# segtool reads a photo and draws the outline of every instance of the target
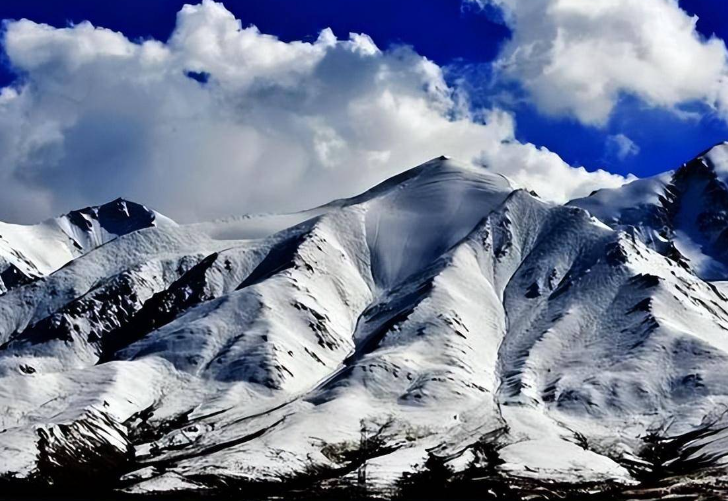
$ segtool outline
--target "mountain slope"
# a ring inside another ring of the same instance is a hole
[[[641,239],[662,253],[674,257],[680,255],[689,260],[692,268],[703,278],[709,280],[722,280],[728,278],[728,225],[728,187],[725,180],[728,175],[728,143],[723,143],[705,152],[676,170],[648,179],[638,180],[620,188],[600,190],[588,197],[570,202],[570,204],[586,209],[610,226],[631,226],[637,228]]]
[[[71,212],[63,216],[32,226],[14,225],[0,222],[0,293],[47,275],[58,269],[70,261],[117,237],[142,229],[158,225],[173,224],[170,220],[141,205],[121,199],[101,206],[91,207]]]
[[[361,195],[296,215],[251,217],[185,226],[170,223],[132,230],[82,254],[61,269],[0,295],[0,464],[4,477],[63,487],[83,479],[136,493],[274,484],[329,478],[352,480],[364,467],[371,485],[388,486],[437,457],[456,472],[482,468],[508,478],[575,483],[614,482],[630,485],[657,467],[644,457],[652,429],[672,423],[671,432],[683,434],[715,422],[718,428],[687,448],[675,446],[670,469],[707,457],[716,465],[728,450],[719,423],[728,401],[728,298],[669,246],[675,237],[714,205],[689,206],[697,190],[714,192],[723,185],[693,168],[561,206],[546,203],[490,172],[441,157],[402,174]],[[699,229],[704,251],[720,261],[720,218]],[[639,195],[643,201],[635,212],[623,200]],[[483,448],[493,451],[483,465]]]

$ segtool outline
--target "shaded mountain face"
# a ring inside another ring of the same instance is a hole
[[[728,280],[728,187],[725,182],[728,175],[728,143],[724,143],[705,152],[675,171],[647,179],[635,181],[621,188],[601,190],[585,198],[573,201],[569,204],[584,208],[613,228],[637,228],[640,239],[663,254],[679,260],[681,255],[702,278],[710,280]]]
[[[31,282],[49,274],[76,258],[119,236],[156,225],[160,216],[166,224],[172,222],[141,205],[121,199],[103,205],[77,210],[34,226],[25,226],[0,223],[0,293]]]
[[[423,164],[360,195],[299,214],[240,218],[181,227],[131,202],[118,202],[54,220],[64,238],[44,240],[49,250],[80,247],[64,266],[48,266],[25,282],[17,282],[0,299],[0,475],[11,483],[33,482],[63,487],[82,480],[135,493],[205,489],[227,485],[267,485],[337,478],[354,481],[364,464],[370,485],[391,486],[404,475],[436,463],[449,472],[478,472],[509,480],[630,485],[646,477],[668,476],[722,464],[728,445],[722,417],[728,405],[728,299],[710,276],[688,248],[722,265],[725,187],[709,153],[677,171],[560,206],[546,203],[490,171],[442,158]]]

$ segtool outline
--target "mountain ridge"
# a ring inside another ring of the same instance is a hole
[[[0,299],[0,454],[3,477],[61,487],[82,479],[134,493],[204,491],[222,485],[281,485],[293,479],[341,477],[347,483],[364,467],[369,485],[388,488],[436,459],[458,474],[480,467],[508,482],[562,482],[575,485],[637,485],[644,475],[687,470],[695,463],[722,466],[728,453],[722,415],[728,405],[728,298],[677,250],[687,242],[674,236],[686,226],[680,215],[697,218],[706,211],[669,210],[672,196],[688,200],[694,192],[671,189],[673,178],[596,194],[563,206],[543,201],[488,170],[439,157],[357,196],[296,215],[270,216],[185,225],[153,224],[111,238],[49,274],[9,289]],[[681,446],[658,467],[648,457],[650,433],[671,423],[675,436],[709,428],[699,445]],[[646,195],[631,225],[623,218],[624,199],[635,191]],[[705,228],[722,235],[721,207]],[[695,184],[690,173],[675,189]],[[491,449],[488,461],[473,452]]]
[[[728,142],[723,142],[705,151],[676,170],[630,183],[621,188],[600,190],[590,196],[568,203],[586,209],[610,226],[632,226],[641,231],[643,240],[666,255],[682,256],[692,260],[697,271],[707,279],[716,280],[728,277],[728,259],[722,249],[728,241],[728,233],[724,233],[728,207],[728,189],[718,173],[728,168]]]
[[[72,211],[59,217],[49,219],[35,225],[17,225],[0,222],[0,294],[18,285],[25,285],[56,270],[69,262],[118,236],[159,224],[174,224],[167,218],[137,203],[118,198],[105,204]]]

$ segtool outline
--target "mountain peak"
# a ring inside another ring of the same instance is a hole
[[[724,177],[728,176],[728,141],[724,141],[703,152],[691,161],[685,164],[680,168],[694,171],[698,171],[705,167],[720,177]]]
[[[155,226],[157,214],[143,205],[120,198],[102,205],[89,207],[72,211],[57,219],[58,224],[75,243],[83,249],[93,248],[113,238],[120,236],[142,229]]]
[[[714,280],[728,278],[728,253],[726,249],[728,238],[728,142],[722,142],[700,154],[676,170],[650,178],[640,179],[619,188],[601,190],[588,197],[570,202],[585,209],[610,226],[631,226],[639,229],[642,237],[647,245],[667,256],[684,256],[698,275],[705,279]]]
[[[75,210],[35,225],[19,225],[0,223],[0,295],[12,288],[32,281],[55,271],[70,261],[120,236],[162,224],[168,226],[175,223],[143,205],[120,198],[104,204]]]
[[[451,186],[466,183],[479,183],[484,186],[489,185],[497,191],[511,191],[515,188],[507,178],[484,167],[474,165],[454,159],[444,154],[428,161],[403,171],[385,180],[361,194],[348,198],[336,200],[321,207],[339,207],[357,204],[382,196],[395,190],[408,189],[421,189],[425,186],[441,183]]]

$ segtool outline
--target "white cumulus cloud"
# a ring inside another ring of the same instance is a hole
[[[184,7],[178,14],[176,28],[168,41],[131,41],[122,34],[85,23],[59,29],[25,20],[5,24],[4,48],[10,62],[22,77],[19,83],[0,92],[0,181],[4,188],[0,203],[0,218],[28,222],[69,209],[122,196],[148,204],[179,220],[197,220],[250,212],[297,210],[357,193],[398,172],[441,154],[485,163],[553,199],[564,200],[586,194],[596,187],[620,185],[625,179],[601,171],[594,173],[570,167],[552,152],[515,141],[513,117],[496,109],[474,117],[463,94],[447,85],[440,67],[405,47],[380,50],[367,35],[353,34],[343,41],[325,29],[315,42],[285,42],[242,24],[221,4],[207,0],[198,5]],[[206,76],[197,80],[189,77],[190,73]]]
[[[679,111],[679,105],[699,101],[728,118],[728,52],[723,41],[715,37],[705,38],[696,29],[696,19],[681,9],[677,0],[470,0],[500,7],[513,34],[500,55],[498,65],[503,75],[521,82],[540,110],[548,114],[571,116],[587,124],[601,126],[607,122],[620,97],[625,94],[636,96],[649,105]]]

